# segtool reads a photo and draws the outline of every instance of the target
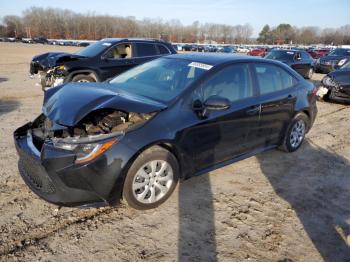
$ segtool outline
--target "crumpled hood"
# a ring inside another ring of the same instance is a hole
[[[31,63],[35,63],[39,65],[44,69],[53,67],[64,62],[76,60],[80,59],[84,59],[84,57],[79,55],[61,52],[50,52],[35,56],[34,56]]]
[[[161,103],[144,97],[133,95],[129,93],[118,91],[115,86],[107,83],[71,83],[50,89],[45,93],[43,109],[43,113],[51,120],[58,124],[71,127],[75,125],[87,115],[92,112],[99,109],[113,109],[128,112],[143,113],[147,113],[159,111],[165,109],[167,106]]]

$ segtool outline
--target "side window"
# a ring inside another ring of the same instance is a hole
[[[162,45],[157,45],[159,52],[159,54],[170,54],[169,50],[164,46]]]
[[[278,91],[289,88],[295,85],[297,81],[293,76],[283,69],[278,66],[267,64],[255,64],[255,70],[258,82],[260,89],[260,94],[266,94]]]
[[[109,59],[118,59],[131,58],[132,56],[132,51],[131,44],[118,44],[109,49],[105,56]]]
[[[216,73],[208,80],[202,84],[201,89],[201,93],[202,101],[204,101],[211,96],[215,95],[227,98],[232,102],[251,97],[253,96],[253,88],[252,81],[248,64],[241,63],[228,66]]]
[[[154,44],[146,43],[137,43],[136,45],[137,53],[138,57],[149,56],[153,56],[157,55],[157,51],[155,46]]]

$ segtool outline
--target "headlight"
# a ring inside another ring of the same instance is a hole
[[[327,76],[325,76],[322,81],[322,83],[326,86],[336,86],[336,84],[331,77]]]
[[[113,145],[118,142],[116,138],[114,138],[106,141],[106,140],[98,142],[89,142],[85,143],[78,140],[80,139],[74,139],[68,138],[70,139],[55,139],[52,141],[54,147],[65,150],[72,151],[76,156],[75,162],[81,164],[79,163],[84,163],[92,160],[96,158],[107,150]]]
[[[316,61],[317,64],[320,64],[320,59],[319,57]]]
[[[343,59],[338,62],[338,66],[340,66],[344,65],[347,61],[347,59]]]

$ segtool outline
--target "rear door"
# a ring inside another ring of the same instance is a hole
[[[150,42],[150,43],[141,42],[137,42],[136,44],[135,42],[135,63],[138,65],[146,62],[152,60],[161,56],[157,47],[155,43]]]
[[[297,85],[298,81],[294,76],[278,65],[267,63],[255,63],[254,66],[255,70],[254,71],[260,94],[259,99],[261,106],[260,124],[259,129],[258,140],[260,145],[265,147],[278,144],[283,136],[284,133],[293,116],[294,108],[297,96]]]

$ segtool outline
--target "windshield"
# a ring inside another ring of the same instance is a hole
[[[212,66],[204,64],[192,62],[186,60],[178,59],[160,58],[141,65],[127,71],[111,80],[110,83],[116,85],[116,91],[121,90],[133,94],[146,97],[155,100],[163,102],[168,102],[177,96],[191,83],[200,77],[205,71],[209,70]]]
[[[270,59],[286,61],[290,61],[293,60],[295,54],[296,53],[292,51],[274,50],[270,52],[265,56],[265,58]]]
[[[335,49],[329,53],[329,55],[340,56],[350,56],[350,49],[342,49],[339,48]]]
[[[110,46],[111,46],[111,43],[107,42],[98,42],[91,44],[75,53],[78,55],[86,57],[93,57],[97,55],[104,50]]]

